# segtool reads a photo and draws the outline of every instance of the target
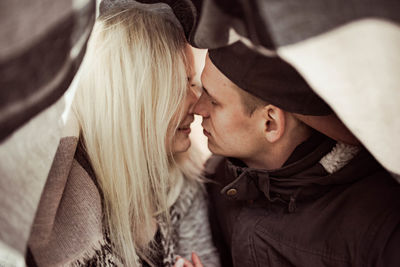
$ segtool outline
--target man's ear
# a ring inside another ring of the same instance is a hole
[[[285,112],[281,109],[273,105],[269,104],[263,108],[264,124],[264,135],[267,140],[271,143],[277,142],[283,135],[285,131]]]

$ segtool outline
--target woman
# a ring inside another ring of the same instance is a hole
[[[74,157],[79,166],[72,165],[68,180],[73,180],[74,168],[80,171],[78,177],[83,177],[81,166],[97,186],[101,202],[101,236],[91,250],[61,257],[66,265],[112,266],[116,265],[133,266],[173,266],[176,256],[189,257],[192,251],[196,251],[205,266],[219,266],[216,251],[211,242],[204,195],[199,178],[201,164],[189,139],[190,125],[194,119],[191,109],[197,98],[191,85],[193,76],[193,58],[190,48],[186,43],[182,28],[169,7],[164,4],[147,4],[131,3],[108,8],[98,19],[92,32],[84,62],[80,71],[80,77],[73,107],[80,128],[79,143]],[[69,238],[77,230],[73,227],[63,235],[62,241],[55,243],[51,241],[41,245],[34,228],[31,237],[30,248],[37,263],[44,257],[53,257],[54,247],[82,237]],[[58,210],[54,224],[62,220],[57,217],[70,218],[67,211]],[[36,221],[36,229],[40,228],[40,209]],[[66,188],[61,201],[66,201]],[[61,264],[53,260],[50,265]],[[64,209],[73,209],[71,204]],[[55,239],[61,239],[52,232]],[[80,201],[74,205],[84,205]],[[54,254],[62,254],[66,249]],[[88,233],[84,229],[78,232]],[[63,223],[57,227],[65,227]]]

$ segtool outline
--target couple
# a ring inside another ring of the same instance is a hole
[[[358,143],[330,113],[329,107],[315,95],[294,69],[279,59],[262,57],[240,43],[209,51],[202,76],[203,92],[198,100],[193,84],[193,56],[185,40],[183,22],[175,17],[177,11],[164,4],[128,3],[104,6],[94,28],[80,73],[80,79],[73,106],[79,126],[79,138],[62,138],[41,202],[31,234],[27,260],[40,266],[61,265],[96,266],[177,266],[184,261],[185,266],[219,266],[220,257],[224,266],[390,266],[398,241],[399,187],[365,150],[351,143]],[[194,114],[201,115],[210,150],[217,155],[208,160],[205,175],[216,182],[207,185],[210,207],[210,225],[208,221],[208,208],[202,183],[200,160],[189,139],[190,127]],[[61,195],[51,183],[56,179],[67,179],[67,185]],[[176,263],[177,255],[183,258]]]

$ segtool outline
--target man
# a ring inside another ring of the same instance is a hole
[[[224,266],[400,266],[400,259],[396,250],[400,242],[400,187],[364,148],[333,140],[353,141],[331,117],[329,108],[319,97],[315,95],[298,73],[286,63],[277,58],[265,58],[238,42],[230,46],[209,51],[202,77],[204,91],[193,111],[202,116],[204,133],[208,138],[208,148],[216,155],[208,161],[206,175],[216,182],[209,185],[213,231],[215,241],[219,247]]]

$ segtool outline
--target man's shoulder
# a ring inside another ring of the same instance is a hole
[[[364,202],[371,202],[370,205],[373,203],[392,203],[398,206],[400,205],[400,198],[397,197],[400,193],[400,184],[385,170],[382,169],[370,174],[362,179],[360,181],[349,186],[350,193],[354,195],[355,198],[362,196]]]
[[[342,193],[345,195],[349,195],[349,201],[345,202],[349,207],[347,211],[348,214],[353,213],[353,216],[357,216],[362,221],[370,221],[374,225],[378,225],[386,220],[385,224],[400,225],[400,184],[384,170],[380,171],[375,173],[350,186],[348,192]]]
[[[358,228],[365,229],[364,233],[360,233],[364,238],[363,242],[366,253],[365,258],[375,261],[378,259],[386,263],[381,266],[399,266],[400,257],[396,256],[393,252],[394,244],[398,244],[400,240],[400,184],[387,172],[383,170],[370,175],[351,187],[353,196],[352,204],[347,210],[347,217],[355,218],[358,223]],[[361,224],[365,224],[367,228],[360,227]],[[383,259],[380,253],[385,255]],[[353,223],[349,220],[349,224]],[[393,265],[394,261],[397,264]],[[360,231],[355,230],[356,233]]]

